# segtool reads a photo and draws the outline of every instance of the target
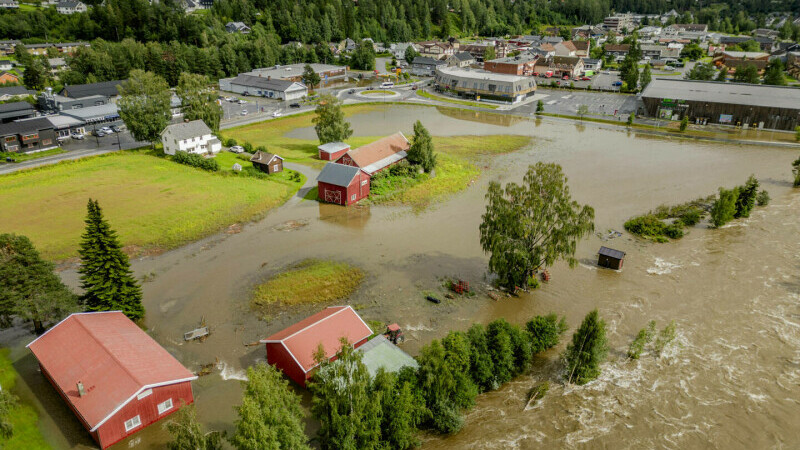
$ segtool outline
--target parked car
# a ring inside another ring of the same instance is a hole
[[[674,70],[674,67],[667,65],[666,64],[663,68],[664,71],[670,71]]]
[[[302,106],[298,103],[293,103],[289,105],[291,108],[299,108]]]
[[[414,91],[418,89],[418,86],[417,85],[413,85],[412,87],[412,91],[413,89]]]
[[[591,81],[591,78],[587,76],[584,76],[579,79],[582,81]]]
[[[101,128],[101,131],[106,134],[113,134],[114,132],[115,131],[111,128],[106,126]]]
[[[244,148],[242,146],[236,145],[231,147],[230,147],[229,151],[235,153],[242,153],[244,152]]]
[[[82,140],[84,139],[84,135],[80,133],[73,133],[71,136],[72,139],[78,140]]]
[[[531,74],[535,77],[539,77],[540,76],[539,72],[533,72],[533,74]]]
[[[347,93],[351,95],[355,93],[355,89],[349,89]]]
[[[244,116],[248,114],[248,111],[245,109],[244,108],[241,112],[241,116],[242,115]]]
[[[562,78],[562,80],[568,80],[570,79],[569,75],[563,75]]]
[[[282,112],[280,111],[277,111],[273,112],[272,116],[274,117],[278,117],[282,116]]]
[[[233,102],[235,99],[233,97],[227,96],[229,97],[225,97],[225,100],[229,102]]]
[[[242,99],[238,99],[238,103],[240,104],[244,104],[249,103],[246,100]]]
[[[94,133],[95,136],[98,137],[104,137],[105,135],[105,133],[101,130],[95,130]]]
[[[622,86],[623,82],[621,81],[614,81],[616,82],[612,83],[612,86],[617,87],[618,87]]]
[[[118,133],[122,131],[123,131],[123,127],[117,125],[113,125],[110,127],[114,132]]]

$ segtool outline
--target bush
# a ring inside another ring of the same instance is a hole
[[[673,341],[676,337],[676,324],[674,320],[673,320],[660,332],[654,344],[654,349],[656,353],[660,356],[666,346]]]
[[[181,151],[177,151],[172,160],[178,163],[202,169],[207,171],[214,172],[219,171],[219,166],[216,160],[211,158],[205,158],[200,155]]]
[[[550,314],[546,316],[537,316],[526,323],[526,331],[530,334],[532,343],[532,353],[539,353],[558,345],[561,337],[568,328],[564,317],[558,318],[557,314]]]
[[[680,221],[687,227],[696,225],[700,221],[701,215],[701,209],[693,208],[686,211],[679,216]]]
[[[664,234],[668,237],[672,239],[678,239],[683,237],[684,233],[682,227],[682,223],[678,222],[669,225],[664,228]]]
[[[769,194],[766,190],[761,190],[758,195],[756,199],[759,206],[766,206],[770,203],[771,198]]]
[[[543,382],[538,384],[531,388],[528,393],[527,397],[529,402],[537,402],[545,396],[549,390],[550,385],[548,381]]]
[[[654,237],[663,236],[667,227],[662,220],[660,220],[655,214],[646,214],[646,215],[635,217],[625,222],[624,227],[630,233],[645,237]]]
[[[646,328],[641,329],[634,340],[630,345],[627,354],[630,359],[638,359],[643,351],[646,345],[651,342],[655,334],[656,322],[651,320]]]
[[[680,123],[679,129],[682,133],[683,132],[687,129],[689,121],[688,116],[684,116]]]
[[[228,138],[225,145],[228,147],[232,147],[238,145],[237,141],[233,138]]]
[[[256,146],[255,151],[260,151],[266,153],[267,153],[267,149],[266,146],[261,145],[257,147]],[[251,147],[252,149],[252,146]]]
[[[249,142],[245,142],[243,145],[244,150],[249,153],[252,153],[253,151],[253,147],[251,143]]]
[[[738,189],[727,190],[721,187],[719,197],[714,203],[711,210],[711,219],[714,226],[719,227],[727,223],[734,218],[736,211],[736,205],[739,193],[738,194]]]

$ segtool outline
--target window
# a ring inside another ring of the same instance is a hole
[[[31,133],[33,134],[23,135],[23,138],[22,136],[23,141],[26,140],[37,139],[38,137],[38,133]]]
[[[12,142],[16,141],[16,136],[9,136],[5,137],[5,142]]]
[[[351,197],[351,201],[355,201],[356,199],[356,194],[352,194]]]
[[[363,186],[367,185],[368,181],[366,180],[362,180],[361,182],[361,186]]]
[[[52,139],[45,139],[41,141],[42,146],[43,145],[48,145],[52,144]]]
[[[279,169],[279,165],[277,164],[276,163],[273,167],[273,171],[277,172]]]
[[[138,415],[124,422],[125,427],[125,431],[128,432],[142,425],[141,424],[140,416]]]
[[[172,409],[173,405],[172,399],[171,398],[159,404],[158,405],[158,411],[159,415],[160,415],[171,409]]]

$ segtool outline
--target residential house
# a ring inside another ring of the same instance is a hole
[[[779,38],[779,32],[776,30],[762,28],[758,28],[752,32],[755,37],[765,38],[769,38],[774,40]]]
[[[53,43],[43,43],[41,44],[28,44],[24,45],[24,49],[25,48],[29,54],[38,56],[47,55],[48,49],[53,47]]]
[[[56,136],[52,123],[45,117],[22,120],[0,124],[0,151],[5,152],[27,152],[50,149],[56,147],[57,143]]]
[[[58,74],[63,71],[67,69],[67,64],[65,58],[48,58],[48,63],[51,75],[54,79],[58,79]]]
[[[191,382],[198,377],[188,370],[145,332],[119,311],[107,312],[74,313],[50,329],[27,346],[36,358],[41,372],[102,449],[106,448],[168,416],[184,405],[194,402]]]
[[[686,32],[700,32],[704,33],[708,31],[708,24],[673,24],[668,26],[667,26],[665,31],[669,33]]]
[[[717,67],[725,67],[731,70],[744,66],[755,66],[759,71],[763,71],[765,69],[770,57],[769,53],[755,52],[724,51],[714,57],[713,62]]]
[[[613,57],[617,59],[624,58],[628,53],[630,49],[630,44],[606,44],[604,47],[605,54]]]
[[[212,130],[200,119],[192,121],[168,125],[161,133],[161,141],[163,145],[164,154],[175,155],[177,151],[183,151],[188,153],[203,154],[217,154],[221,149],[221,142],[212,132]]]
[[[495,53],[495,58],[503,58],[507,56],[510,51],[510,46],[508,41],[498,39],[493,41],[485,41],[477,43],[467,44],[461,45],[460,49],[471,54],[477,62],[483,62],[487,48],[494,47]]]
[[[681,48],[675,47],[671,47],[662,45],[642,44],[640,48],[643,58],[655,60],[662,59],[677,59],[680,55]]]
[[[657,38],[662,34],[663,30],[660,26],[645,26],[638,30],[637,32],[640,38]]]
[[[56,43],[52,45],[61,53],[72,54],[76,52],[80,48],[89,48],[90,44],[87,42],[69,42],[65,43]]]
[[[20,99],[29,96],[35,96],[37,91],[30,90],[23,86],[11,86],[9,87],[0,87],[0,101],[8,101],[14,99]]]
[[[76,85],[67,85],[58,93],[62,96],[75,99],[93,96],[102,96],[112,103],[115,103],[116,99],[119,95],[118,86],[122,84],[125,80],[114,80],[108,81]]]
[[[278,155],[258,150],[250,159],[254,167],[265,173],[270,174],[278,173],[283,171],[283,158]]]
[[[536,63],[539,56],[532,53],[524,53],[516,56],[496,59],[484,62],[484,70],[489,72],[506,74],[524,76],[533,76]]]
[[[584,61],[582,58],[565,56],[555,56],[551,58],[543,59],[538,60],[535,68],[538,73],[544,73],[551,72],[556,77],[560,78],[566,76],[571,78],[582,75],[584,72]]]
[[[590,46],[591,42],[587,40],[574,40],[576,41],[571,41],[576,50],[574,56],[585,58],[590,56]]]
[[[14,73],[6,71],[0,71],[0,85],[12,83],[21,83],[19,76]]]
[[[0,103],[0,123],[4,123],[11,122],[22,119],[34,117],[36,112],[32,105],[26,101],[16,101],[18,102]]]
[[[19,2],[16,0],[0,0],[0,9],[15,9],[19,8]]]
[[[389,52],[398,60],[402,60],[405,58],[405,54],[408,47],[411,46],[413,47],[413,43],[406,42],[408,43],[398,43],[390,44]]]
[[[601,59],[583,58],[583,62],[584,68],[583,66],[584,73],[597,72],[602,68],[603,64],[603,60]]]
[[[582,40],[597,39],[605,35],[606,31],[599,27],[591,25],[585,25],[571,29],[571,38],[574,40]]]
[[[263,97],[288,101],[300,99],[308,95],[308,89],[304,84],[299,82],[280,79],[275,79],[270,76],[258,76],[245,74],[241,74],[234,78],[220,79],[219,82],[220,90],[247,95],[261,96]]]
[[[340,50],[341,51],[347,53],[353,52],[357,47],[357,45],[355,41],[349,38],[347,38],[341,42],[339,46]]]
[[[435,67],[449,64],[446,60],[441,60],[423,56],[416,56],[413,61],[411,67],[411,74],[418,76],[431,76],[435,75]]]
[[[307,380],[312,377],[319,364],[315,356],[321,347],[325,360],[334,360],[341,347],[341,339],[346,339],[356,350],[367,342],[373,333],[369,327],[350,305],[329,307],[260,341],[265,345],[267,362],[283,372],[288,377],[300,386],[305,387]],[[334,165],[330,162],[326,167]]]
[[[3,59],[1,60],[0,61],[0,71],[11,71],[14,65],[13,61],[7,59]]]
[[[66,15],[85,12],[88,10],[87,5],[79,1],[73,1],[69,0],[67,1],[61,1],[56,4],[56,11],[61,14],[66,14]]]
[[[554,46],[556,56],[567,56],[572,57],[577,56],[577,50],[575,46],[572,41],[565,41],[559,43]]]
[[[0,56],[6,56],[14,54],[16,46],[22,43],[21,41],[15,40],[0,40]]]
[[[445,59],[455,53],[455,48],[450,42],[430,41],[424,41],[414,44],[416,50],[420,56],[427,57],[432,59],[441,60]]]
[[[456,53],[448,58],[447,61],[448,66],[453,67],[468,67],[476,62],[475,59],[469,52],[461,51]]]
[[[734,36],[721,36],[719,43],[722,45],[727,46],[738,45],[748,41],[754,41],[758,43],[762,51],[769,53],[774,51],[776,45],[774,39],[764,37]]]
[[[543,43],[538,46],[531,49],[530,52],[537,55],[541,58],[549,58],[555,55],[555,48],[553,44],[547,43]]]
[[[225,26],[226,32],[230,33],[249,34],[251,30],[247,25],[242,22],[228,22]]]

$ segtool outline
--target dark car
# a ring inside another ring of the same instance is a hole
[[[94,132],[95,136],[100,137],[104,137],[105,135],[105,133],[101,130],[95,130]]]
[[[352,94],[351,95],[355,93],[355,89],[350,89],[349,91],[348,89],[348,94]]]
[[[418,88],[417,84],[416,86],[415,84],[413,87],[412,85],[412,90],[417,90]]]
[[[116,133],[118,133],[122,131],[121,127],[117,125],[112,125],[110,128]]]
[[[623,82],[621,81],[614,81],[616,82],[612,83],[612,86],[618,87],[622,86]]]
[[[298,103],[293,103],[289,105],[291,108],[300,108],[301,105]]]

